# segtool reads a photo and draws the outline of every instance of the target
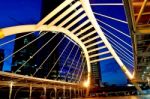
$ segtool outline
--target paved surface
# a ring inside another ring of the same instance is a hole
[[[80,99],[150,99],[150,95],[145,95],[143,96],[119,96],[115,97],[117,96],[111,97],[104,97],[90,98],[77,98]]]

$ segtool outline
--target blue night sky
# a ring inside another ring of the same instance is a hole
[[[0,7],[0,28],[4,28],[5,27],[18,25],[29,24],[35,24],[40,20],[41,12],[41,0],[1,0]],[[5,46],[0,46],[0,49],[4,49],[5,57],[9,55],[13,52],[14,46],[14,42],[13,42],[11,43],[10,43]],[[6,71],[10,71],[11,61],[12,63],[12,58],[9,58],[8,60],[4,62],[3,70]],[[6,42],[10,40],[15,38],[15,35],[11,36],[10,36],[4,39],[2,39],[0,40],[0,44],[4,42]]]
[[[4,28],[5,27],[18,25],[29,24],[35,24],[40,20],[41,14],[41,9],[42,7],[41,0],[1,0],[0,7],[0,28]],[[114,59],[110,59],[112,60],[104,61],[100,62],[102,75],[102,81],[111,84],[126,84],[127,82],[125,75],[124,75],[120,69],[120,68]],[[113,7],[102,7],[104,8],[96,7],[92,7],[93,11],[95,12],[102,13],[109,16],[115,17],[122,20],[126,20],[124,9],[122,6],[121,7],[115,8]],[[117,25],[115,25],[119,23],[117,23],[102,17],[96,16],[99,19],[106,22],[106,23],[111,24],[116,28],[117,28],[129,34],[128,26],[127,24]],[[5,57],[9,55],[13,52],[14,47],[14,43],[10,43],[9,45],[4,46],[0,46],[0,49],[4,49]],[[93,3],[104,3],[113,2],[122,3],[122,1],[120,0],[90,0],[92,4]],[[10,71],[11,61],[12,63],[12,58],[9,58],[8,60],[4,62],[4,66],[3,70],[6,71]],[[13,35],[0,40],[0,44],[2,44],[2,43],[10,40],[15,38],[15,35]],[[123,39],[127,41],[130,45],[131,44],[131,40],[128,38],[124,37]],[[117,34],[118,33],[111,29],[108,29],[112,32]],[[131,67],[127,65],[131,71],[133,71]],[[123,37],[122,35],[118,35],[118,36],[122,36]],[[103,27],[107,27],[105,26],[103,25]],[[133,50],[131,49],[129,48],[129,50]],[[116,13],[116,8],[117,10],[117,12]],[[111,8],[111,12],[110,10]],[[120,15],[119,13],[120,11]],[[102,25],[101,23],[100,25]]]

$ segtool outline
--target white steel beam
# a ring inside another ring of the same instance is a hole
[[[91,32],[86,35],[84,35],[84,36],[80,38],[82,40],[94,34],[95,33],[97,32],[95,30]]]
[[[61,23],[57,26],[61,27],[64,26],[64,25],[70,21],[70,20],[74,18],[82,12],[84,11],[83,8],[79,8],[81,9],[76,10],[76,12],[74,13],[66,19]]]
[[[74,25],[85,17],[86,17],[86,14],[85,13],[83,14],[79,17],[66,27],[67,31],[68,30]]]
[[[48,26],[49,27],[54,25],[68,14],[82,4],[78,1],[79,2],[77,2],[74,4],[60,15],[51,22]]]
[[[103,58],[90,61],[90,63],[94,63],[106,60],[112,59],[113,57],[114,56],[111,56]]]
[[[75,35],[78,36],[92,28],[94,27],[91,25],[87,27],[82,30],[78,33]]]
[[[90,20],[87,20],[85,21],[80,25],[78,27],[71,31],[73,33],[77,32],[78,30],[90,22]]]
[[[101,37],[98,36],[94,36],[96,37],[90,38],[87,40],[83,42],[85,44],[97,39]]]
[[[85,47],[88,48],[89,48],[96,45],[103,43],[103,41],[100,41],[93,43]]]
[[[66,0],[54,10],[51,12],[44,18],[36,25],[36,28],[39,28],[41,26],[55,15],[68,5],[75,0]]]
[[[93,51],[98,51],[102,49],[107,48],[106,46],[102,46],[102,47],[95,48],[88,51],[88,53],[95,52]]]
[[[90,55],[90,58],[99,56],[110,53],[110,51],[104,51],[106,52],[97,53],[99,54],[94,54]]]

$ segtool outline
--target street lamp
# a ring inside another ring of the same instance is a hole
[[[91,83],[87,80],[88,81],[84,81],[83,84],[84,87],[88,88],[90,84]]]

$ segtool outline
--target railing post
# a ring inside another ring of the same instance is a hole
[[[46,99],[46,86],[43,87],[44,91],[44,98]]]
[[[80,88],[78,86],[78,97],[80,97]]]
[[[30,84],[30,88],[29,95],[29,99],[33,98],[32,97],[32,84]]]
[[[76,99],[76,89],[74,87],[74,95]]]
[[[9,99],[11,99],[12,94],[12,90],[13,82],[10,82],[9,89]]]
[[[70,99],[71,99],[72,93],[72,89],[70,85]]]
[[[63,86],[63,96],[65,99],[65,86]]]
[[[54,88],[55,94],[55,99],[57,99],[57,88],[56,87]]]

